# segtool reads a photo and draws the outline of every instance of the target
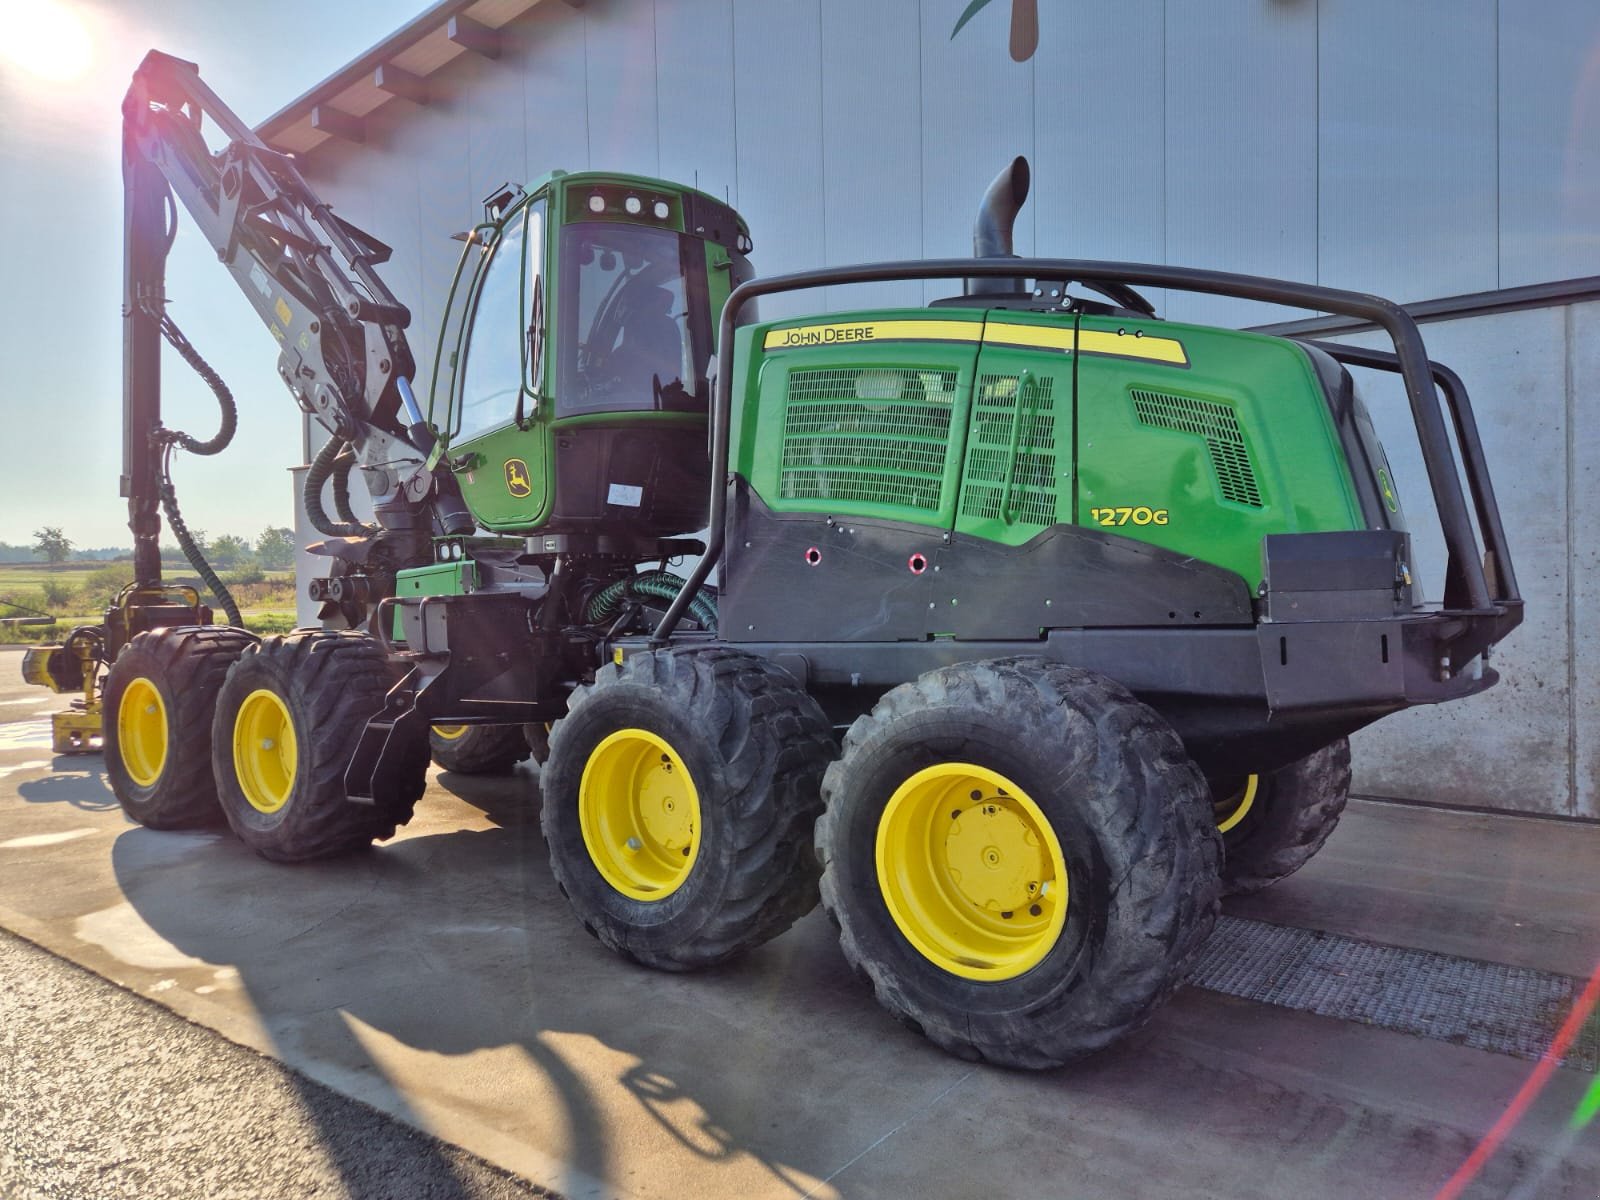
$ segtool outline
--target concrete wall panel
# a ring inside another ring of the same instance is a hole
[[[1567,402],[1563,379],[1567,345],[1564,311],[1540,309],[1427,326],[1424,331],[1430,355],[1457,368],[1467,385],[1485,443],[1527,609],[1525,623],[1511,634],[1491,664],[1504,675],[1501,684],[1472,699],[1399,713],[1356,735],[1356,789],[1368,793],[1491,807],[1509,805],[1531,811],[1569,815],[1568,743],[1571,729],[1569,674],[1572,632],[1568,620]],[[1406,401],[1392,377],[1375,376],[1360,381],[1398,482],[1430,600],[1441,596],[1444,557]]]
[[[1114,6],[1080,6],[1069,20],[1042,20],[1040,46],[1036,55],[1034,192],[1032,199],[1037,247],[1042,255],[1142,262],[1165,262],[1165,146],[1163,136],[1166,95],[1165,6],[1161,0],[1134,0]],[[1152,290],[1148,296],[1161,312],[1165,307],[1165,292]]]
[[[736,110],[734,101],[733,0],[655,0],[657,106],[662,177],[693,185],[738,207],[735,149]]]
[[[918,137],[922,168],[922,254],[928,258],[971,255],[973,226],[980,199],[990,180],[1018,154],[1036,158],[1033,94],[1035,63],[1017,64],[1009,58],[1007,6],[991,4],[952,40],[951,31],[963,5],[927,1],[922,6],[920,80],[921,124],[903,135]],[[1025,256],[1034,252],[1037,209],[1032,203],[1020,215],[1015,232],[1015,251]],[[960,283],[929,282],[924,290],[929,299],[959,292]],[[1041,25],[1057,14],[1041,13]],[[1050,113],[1051,121],[1066,118]]]
[[[827,265],[922,258],[922,159],[920,139],[912,134],[919,128],[921,97],[913,83],[920,75],[918,0],[883,0],[873,6],[871,20],[860,20],[858,0],[822,0],[821,17],[824,31],[850,30],[850,36],[826,36],[822,67],[824,227]],[[805,299],[831,309],[921,303],[922,286],[913,282],[830,289]],[[884,87],[884,79],[899,81],[898,86]]]
[[[585,40],[590,168],[657,176],[659,171],[657,56],[654,5],[630,0],[596,0],[584,7]]]
[[[1589,3],[1552,4],[1548,0],[1499,0],[1499,121],[1500,285],[1509,286],[1600,273],[1600,234],[1595,225],[1600,209],[1600,5]]]
[[[1316,278],[1316,84],[1317,30],[1315,5],[1232,0],[1204,5],[1169,3],[1166,10],[1165,197],[1167,260],[1171,263],[1309,280]],[[1174,319],[1246,324],[1303,316],[1298,310],[1174,293],[1165,314]]]
[[[500,60],[482,60],[473,55],[469,69],[475,77],[469,87],[464,87],[460,94],[468,107],[469,160],[474,200],[478,201],[504,183],[524,184],[531,175],[527,147],[525,79],[528,75],[524,65],[532,46],[525,31],[513,26],[501,34],[504,47]]]
[[[1490,289],[1498,286],[1496,136],[1496,0],[1424,0],[1399,5],[1386,0],[1328,0],[1320,6],[1319,272],[1322,283],[1376,292],[1404,301]]]
[[[823,115],[821,89],[823,38],[820,0],[797,0],[779,5],[751,0],[737,0],[734,7],[735,93],[737,112],[737,184],[741,213],[749,223],[759,250],[758,271],[768,275],[818,266],[826,261],[826,229],[823,198]],[[816,310],[817,297],[802,294],[772,297],[762,302],[762,314],[774,316]]]
[[[1575,815],[1600,819],[1600,642],[1595,629],[1600,620],[1600,416],[1594,399],[1600,395],[1600,304],[1590,303],[1568,309],[1568,329],[1571,364],[1567,397],[1570,426],[1569,453],[1566,469],[1570,510],[1570,555],[1568,571],[1572,589],[1573,640],[1570,664],[1573,685],[1572,708],[1572,766]]]
[[[591,166],[585,20],[581,15],[563,5],[543,4],[532,10],[517,27],[525,30],[525,52],[516,64],[523,77],[527,155],[530,176],[536,177],[554,169],[579,172]]]

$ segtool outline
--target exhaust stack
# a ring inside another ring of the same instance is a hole
[[[1013,248],[1013,229],[1016,216],[1029,195],[1031,173],[1027,158],[1018,156],[996,176],[985,193],[974,229],[974,256],[979,258],[1016,257]],[[1024,291],[1026,280],[1006,278],[975,278],[967,280],[966,293],[970,295],[997,294],[1014,294]]]

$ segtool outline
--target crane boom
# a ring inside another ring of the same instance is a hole
[[[411,315],[375,270],[390,257],[390,247],[335,214],[307,183],[292,158],[269,147],[201,80],[195,64],[152,50],[138,67],[123,103],[124,245],[124,468],[121,489],[129,504],[138,585],[159,584],[161,454],[174,437],[161,424],[160,345],[165,322],[165,261],[176,230],[176,203],[181,202],[280,346],[278,371],[300,408],[326,428],[336,443],[350,446],[373,498],[378,529],[359,532],[384,542],[388,558],[403,562],[427,561],[432,532],[467,533],[475,528],[450,471],[428,460],[435,441],[409,388],[416,367],[404,332]],[[227,141],[214,153],[201,132],[208,117]],[[313,472],[311,481],[319,494],[327,472]],[[308,512],[321,513],[320,499],[308,496]],[[357,563],[365,560],[366,548],[351,551]],[[352,533],[352,529],[327,526],[323,532]]]

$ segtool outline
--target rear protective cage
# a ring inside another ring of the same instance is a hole
[[[1415,321],[1403,307],[1374,295],[1242,274],[1160,265],[1066,259],[978,258],[871,264],[821,269],[747,281],[733,290],[722,311],[717,349],[718,369],[710,429],[712,468],[707,552],[656,628],[652,644],[665,644],[722,554],[726,532],[734,335],[743,305],[762,296],[849,284],[965,278],[1067,281],[1102,287],[1147,286],[1281,304],[1353,318],[1382,328],[1394,347],[1393,353],[1308,341],[1342,363],[1394,372],[1402,377],[1448,553],[1444,615],[1462,619],[1462,636],[1487,622],[1498,636],[1520,620],[1521,598],[1471,406],[1460,378],[1441,364],[1430,362]],[[1463,464],[1458,467],[1441,407],[1441,393],[1462,449]],[[1487,554],[1481,551],[1462,486],[1463,467]],[[974,296],[973,307],[986,307],[985,298]]]

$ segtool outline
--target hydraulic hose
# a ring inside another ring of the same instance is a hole
[[[349,508],[348,475],[352,459],[347,456],[341,469],[339,462],[341,453],[348,448],[348,442],[333,436],[318,452],[306,474],[302,498],[307,517],[318,531],[328,537],[354,537],[368,535],[371,530],[353,518]],[[331,476],[334,480],[335,507],[341,519],[337,521],[328,515],[322,503],[323,486]]]
[[[204,557],[202,550],[188,528],[179,508],[171,472],[172,448],[179,446],[192,453],[203,456],[217,455],[231,443],[237,428],[237,406],[231,392],[218,374],[204,359],[163,309],[157,315],[161,334],[207,385],[217,399],[221,413],[220,428],[212,438],[203,441],[183,431],[158,426],[151,433],[152,442],[163,450],[159,499],[169,525],[185,558],[217,600],[232,626],[243,627],[242,616],[230,592]]]
[[[625,600],[632,594],[671,602],[686,584],[686,580],[672,573],[658,570],[634,575],[615,582],[595,593],[587,605],[585,616],[589,622],[599,624],[612,618],[620,611]],[[708,592],[703,591],[689,603],[689,615],[704,628],[714,632],[717,628],[717,613],[714,601]]]
[[[175,489],[170,476],[170,446],[164,462],[159,497],[169,525],[185,558],[217,600],[227,616],[230,625],[243,629],[242,616],[231,593],[204,557],[202,550],[189,530],[178,506]]]
[[[336,515],[341,523],[350,524],[361,524],[352,511],[350,504],[350,474],[356,460],[353,450],[347,445],[335,460],[332,476],[332,491]]]

